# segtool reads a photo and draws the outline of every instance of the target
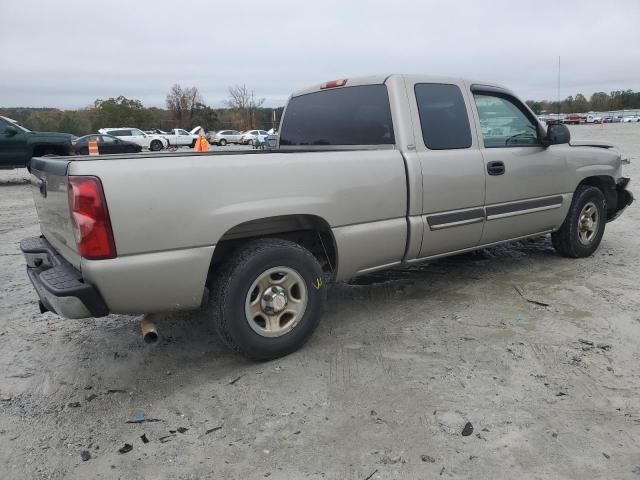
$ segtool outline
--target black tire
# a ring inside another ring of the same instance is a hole
[[[196,140],[192,140],[191,145],[190,143],[190,148],[192,149],[194,148],[196,144]]]
[[[224,139],[221,139],[218,143],[219,146],[226,146],[227,144],[227,143],[226,139],[222,138]]]
[[[211,284],[210,295],[214,326],[221,340],[232,350],[252,360],[263,361],[277,358],[291,353],[302,347],[312,334],[319,323],[326,298],[326,291],[323,281],[323,272],[316,258],[304,248],[292,242],[278,239],[262,239],[249,242],[241,247],[223,264],[218,268]],[[303,314],[292,329],[279,336],[267,337],[256,332],[245,312],[245,305],[250,294],[249,290],[257,279],[268,270],[275,267],[284,267],[292,270],[300,276],[306,288],[307,302]]]
[[[569,211],[565,220],[561,228],[557,231],[551,234],[552,243],[557,253],[563,256],[573,258],[583,258],[592,255],[598,247],[602,239],[605,230],[606,218],[606,200],[601,190],[595,187],[586,185],[581,185],[575,190]],[[593,205],[597,211],[597,221],[596,230],[593,234],[592,238],[580,241],[580,232],[581,216],[584,210],[589,204]]]
[[[161,141],[159,140],[152,140],[149,148],[152,151],[158,151],[163,149],[163,145]]]

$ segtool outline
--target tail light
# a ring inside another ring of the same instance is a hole
[[[79,254],[84,258],[94,260],[116,258],[116,252],[112,229],[101,182],[96,176],[68,176],[68,196],[72,225]]]
[[[344,86],[347,82],[347,79],[338,79],[340,80],[335,80],[326,82],[321,85],[320,88],[321,89],[335,88]]]

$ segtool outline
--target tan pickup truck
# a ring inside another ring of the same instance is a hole
[[[69,318],[98,317],[110,314],[152,314],[200,307],[206,294],[210,296],[210,316],[225,344],[253,359],[272,359],[296,350],[309,338],[321,318],[326,283],[402,264],[413,263],[527,237],[550,234],[560,256],[587,257],[598,248],[607,222],[616,218],[634,200],[621,169],[621,156],[610,144],[571,143],[568,128],[558,123],[545,129],[526,105],[507,89],[487,83],[425,76],[392,75],[336,80],[293,93],[285,109],[276,150],[34,158],[31,163],[33,189],[42,235],[21,242],[29,275],[40,298],[40,308]]]

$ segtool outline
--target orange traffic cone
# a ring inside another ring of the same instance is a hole
[[[94,141],[89,141],[88,144],[89,155],[99,155],[99,152],[98,145],[97,141],[93,140]]]
[[[199,152],[204,152],[208,151],[209,147],[209,146],[208,142],[204,136],[199,136],[199,137],[196,141],[194,147],[194,151]]]

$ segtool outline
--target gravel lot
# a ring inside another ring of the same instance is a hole
[[[378,273],[330,288],[328,310],[317,333],[302,351],[277,361],[255,365],[227,352],[216,342],[204,311],[173,315],[160,327],[163,340],[153,347],[142,344],[136,318],[121,316],[83,320],[63,320],[52,314],[41,315],[18,248],[19,239],[39,233],[29,187],[23,183],[24,171],[0,172],[0,428],[0,478],[135,478],[324,479],[515,478],[640,478],[640,296],[638,285],[640,213],[635,204],[620,220],[608,225],[601,247],[591,259],[571,260],[556,256],[547,237],[498,247],[417,266]],[[571,127],[574,139],[602,139],[616,144],[634,163],[625,172],[637,177],[640,160],[640,124]],[[471,436],[460,435],[467,421],[474,425]],[[118,453],[128,443],[132,451]]]

